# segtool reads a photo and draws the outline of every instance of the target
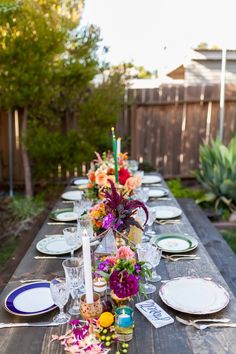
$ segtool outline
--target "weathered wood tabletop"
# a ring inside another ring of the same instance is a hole
[[[135,323],[134,338],[130,343],[129,354],[191,354],[213,354],[236,353],[236,328],[212,328],[200,331],[190,326],[182,325],[176,321],[172,324],[156,329],[135,309]],[[158,270],[163,279],[170,279],[175,277],[184,276],[210,277],[214,281],[222,285],[230,293],[230,301],[228,306],[220,312],[211,316],[211,318],[229,317],[232,321],[236,323],[236,300],[190,224],[186,216],[182,214],[180,225],[155,225],[158,232],[184,232],[197,238],[200,246],[193,252],[200,257],[200,260],[171,262],[165,259],[161,260]],[[11,290],[20,285],[20,280],[33,278],[50,279],[56,275],[63,275],[61,260],[57,259],[46,259],[36,260],[33,256],[40,255],[35,248],[38,241],[42,239],[45,234],[51,234],[62,233],[63,225],[52,226],[47,224],[48,220],[46,220],[20,264],[9,282],[1,294],[0,322],[15,322],[36,321],[36,316],[32,319],[13,316],[3,308],[4,299]],[[64,334],[68,326],[64,325],[60,327],[22,328],[0,329],[0,354],[7,354],[57,354],[65,352],[58,342],[50,342],[52,334]],[[167,307],[161,300],[157,292],[151,297],[173,317],[177,315],[186,319],[192,319],[198,317],[184,314]],[[177,202],[171,195],[171,199],[150,202],[151,205],[167,205],[178,206]],[[44,321],[51,320],[55,312],[37,317],[37,321]],[[54,208],[61,208],[65,206],[60,199]],[[160,286],[159,282],[157,286],[158,291]]]

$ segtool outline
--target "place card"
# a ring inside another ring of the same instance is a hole
[[[146,317],[148,321],[152,323],[152,324],[155,328],[159,328],[166,325],[170,324],[174,322],[174,319],[169,315],[156,303],[151,299],[145,301],[135,304],[135,305],[140,312]]]

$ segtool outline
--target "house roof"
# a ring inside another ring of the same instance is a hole
[[[195,49],[194,51],[193,49],[191,56],[190,54],[190,59],[193,60],[216,60],[218,61],[222,59],[222,50],[220,49]],[[227,60],[236,60],[236,50],[234,50],[230,49],[232,50],[227,50]]]

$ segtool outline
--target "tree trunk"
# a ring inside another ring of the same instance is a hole
[[[24,142],[24,138],[26,137],[27,126],[28,120],[28,109],[26,108],[24,108],[23,113],[22,125],[21,130],[21,137],[22,141],[21,148],[23,164],[24,173],[25,189],[25,194],[27,198],[31,198],[33,195],[32,190],[32,186],[31,171],[28,153]]]

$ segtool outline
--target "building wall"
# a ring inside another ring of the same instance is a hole
[[[185,82],[189,85],[207,83],[205,84],[210,84],[219,83],[221,78],[221,60],[193,60],[186,66],[185,75]],[[236,83],[236,60],[227,61],[226,68],[226,73],[225,77],[226,83]]]

